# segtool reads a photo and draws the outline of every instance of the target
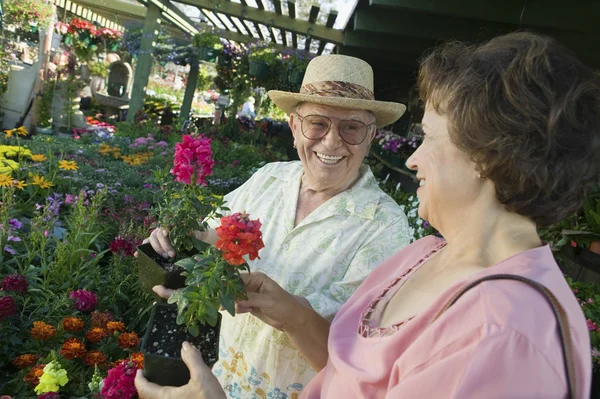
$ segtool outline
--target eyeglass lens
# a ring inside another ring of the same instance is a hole
[[[324,137],[330,130],[332,122],[328,117],[317,115],[308,115],[302,118],[302,124],[301,126],[303,134],[309,139],[315,140]],[[340,120],[337,126],[340,136],[345,142],[352,145],[356,145],[362,143],[366,137],[368,126],[363,123],[364,122],[353,120]]]

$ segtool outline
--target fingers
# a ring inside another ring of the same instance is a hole
[[[160,255],[166,258],[169,257],[175,257],[175,252],[173,248],[169,239],[169,232],[167,229],[159,227],[152,232],[149,238],[149,241],[155,251]]]
[[[240,276],[245,285],[248,292],[261,292],[261,290],[267,289],[274,284],[274,286],[278,284],[271,280],[268,276],[261,272],[254,272],[250,273],[240,273]]]
[[[168,299],[172,296],[175,291],[167,288],[162,285],[158,285],[151,288],[157,295],[159,295],[161,298]]]
[[[181,356],[182,354],[182,359],[187,366],[190,371],[190,375],[192,379],[202,380],[204,373],[212,373],[208,367],[204,362],[201,354],[199,350],[188,342],[186,341],[182,344]]]
[[[156,384],[150,382],[145,378],[143,374],[143,370],[139,369],[136,374],[134,382],[136,388],[140,399],[153,399],[166,398],[164,390],[165,388]]]

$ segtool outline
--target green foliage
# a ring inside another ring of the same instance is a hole
[[[89,62],[88,65],[88,69],[91,77],[92,76],[98,76],[104,78],[108,75],[108,64],[105,62],[96,61],[94,62]]]
[[[203,33],[198,33],[193,36],[192,41],[193,46],[197,48],[197,49],[204,48],[220,50],[223,48],[221,41],[219,36],[211,32],[201,32]]]
[[[54,92],[54,86],[51,82],[46,84],[45,83],[37,108],[37,112],[38,126],[47,127],[51,126],[52,122],[52,107]]]
[[[5,0],[3,6],[3,10],[5,17],[5,23],[13,24],[23,30],[30,30],[49,27],[52,23],[53,9],[53,5],[48,2],[40,0]]]

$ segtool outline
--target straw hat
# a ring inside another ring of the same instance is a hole
[[[294,112],[297,105],[302,102],[329,105],[344,108],[370,111],[375,115],[377,128],[391,124],[400,118],[406,109],[405,105],[393,102],[375,101],[373,91],[373,71],[368,63],[358,58],[342,55],[327,55],[316,57],[310,61],[305,74],[300,92],[296,93],[272,90],[267,93],[272,101],[287,114]]]

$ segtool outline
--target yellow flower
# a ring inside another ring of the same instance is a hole
[[[55,185],[49,181],[45,180],[44,176],[36,175],[34,175],[31,184],[36,185],[43,189],[49,188],[53,186]]]
[[[14,133],[16,129],[13,129],[9,130],[5,130],[5,138],[10,138]]]
[[[59,168],[65,170],[71,170],[75,171],[79,168],[78,167],[75,161],[70,161],[63,160],[59,161]]]
[[[16,133],[20,136],[27,136],[28,134],[27,128],[24,126],[22,126],[16,129]]]
[[[9,174],[0,174],[0,187],[11,187],[13,184],[13,180]]]
[[[46,156],[43,154],[35,154],[30,156],[31,160],[35,162],[43,162],[47,160]]]
[[[17,170],[19,167],[19,163],[10,159],[5,159],[0,156],[0,174],[11,174],[13,170]]]
[[[35,392],[39,395],[49,392],[58,392],[60,386],[66,385],[69,380],[67,376],[67,371],[61,367],[61,366],[58,362],[54,360],[45,366],[43,371],[43,375],[39,379],[39,384],[35,388]]]
[[[24,147],[18,146],[14,146],[0,145],[0,158],[3,157],[13,157],[18,155],[25,156],[31,156],[31,153],[32,154],[30,150]]]
[[[13,186],[18,189],[22,190],[29,184],[25,184],[25,182],[23,181],[14,180]]]

